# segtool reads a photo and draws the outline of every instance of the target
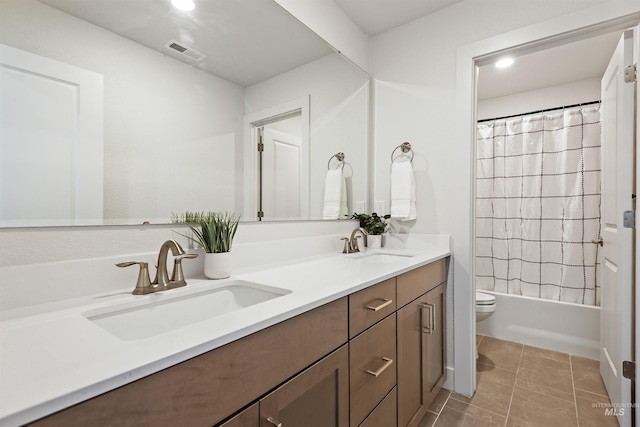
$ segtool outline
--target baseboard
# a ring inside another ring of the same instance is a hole
[[[447,370],[445,382],[444,382],[442,387],[448,390],[454,390],[454,380],[453,382],[454,376],[454,369],[451,367],[446,366],[446,372]]]

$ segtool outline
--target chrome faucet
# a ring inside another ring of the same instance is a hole
[[[132,293],[135,295],[141,295],[184,286],[187,284],[184,278],[182,266],[182,259],[189,258],[196,258],[198,254],[186,254],[181,246],[175,240],[168,240],[161,246],[156,267],[157,269],[155,278],[152,283],[149,278],[148,265],[146,262],[122,262],[115,265],[119,267],[126,267],[139,264],[140,268],[136,287]],[[169,249],[175,257],[171,280],[169,277],[166,265]]]
[[[345,237],[340,239],[345,241],[343,252],[348,254],[351,253],[355,253],[360,252],[359,246],[357,240],[359,238],[368,235],[368,233],[363,227],[358,227],[352,231],[350,239]],[[358,232],[363,236],[356,235]]]

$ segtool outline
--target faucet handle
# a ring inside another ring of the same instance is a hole
[[[184,278],[184,275],[182,267],[182,260],[186,258],[187,259],[191,259],[196,258],[199,254],[184,254],[174,258],[174,265],[171,280],[168,286],[170,288],[175,288],[184,286],[187,284]]]
[[[350,239],[347,237],[343,237],[339,239],[345,241],[344,246],[342,253],[343,253],[347,254],[351,252]]]
[[[137,280],[136,286],[132,294],[137,295],[141,295],[153,292],[154,289],[150,281],[149,273],[148,268],[148,263],[144,262],[128,261],[130,262],[125,262],[117,263],[116,266],[121,268],[139,264],[140,268]]]
[[[352,238],[351,245],[351,250],[353,253],[360,252],[358,243],[357,239],[361,238],[363,236],[357,235]]]

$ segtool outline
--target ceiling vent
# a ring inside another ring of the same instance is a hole
[[[196,50],[186,46],[174,40],[171,40],[165,44],[164,47],[170,50],[174,53],[176,53],[182,56],[188,57],[190,59],[198,62],[206,58],[206,55]]]

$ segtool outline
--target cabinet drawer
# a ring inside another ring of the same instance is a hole
[[[365,420],[359,427],[392,427],[396,426],[397,407],[396,402],[397,390],[395,387]]]
[[[351,426],[358,426],[365,418],[396,384],[396,342],[395,338],[396,326],[396,317],[394,313],[355,338],[350,341],[350,414]]]
[[[392,278],[355,293],[349,296],[349,337],[352,338],[363,331],[367,328],[384,318],[396,310],[396,278]]]
[[[447,269],[447,258],[445,258],[418,268],[403,274],[397,277],[397,304],[398,308],[403,306],[432,289],[438,285],[446,281]]]
[[[255,403],[235,416],[219,426],[220,427],[257,427],[259,422],[259,403]]]

